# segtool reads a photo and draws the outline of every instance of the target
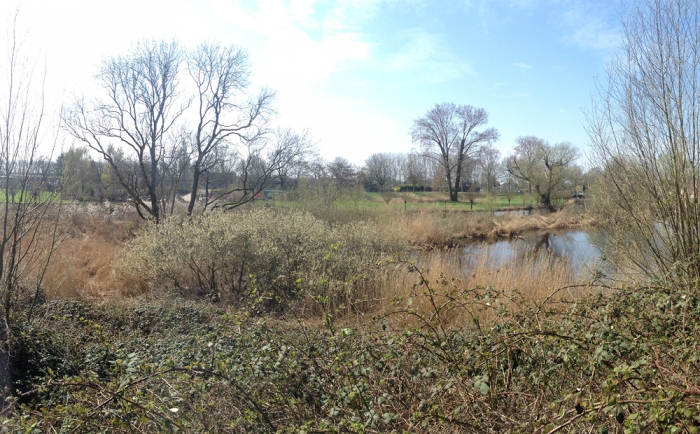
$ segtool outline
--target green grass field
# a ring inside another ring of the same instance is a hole
[[[17,191],[10,199],[10,202],[14,203],[27,202],[36,202],[55,201],[59,201],[60,195],[46,191],[42,191],[37,197],[33,197],[31,192],[24,192],[23,195],[21,191]],[[7,197],[5,192],[0,190],[0,202],[5,202]]]
[[[343,193],[333,200],[329,199],[328,204],[336,208],[341,208],[367,210],[394,209],[423,210],[480,211],[491,212],[510,208],[515,209],[537,206],[534,195],[513,193],[509,204],[507,194],[486,194],[470,195],[475,198],[473,204],[469,202],[470,193],[459,193],[459,202],[451,202],[447,193],[437,192],[395,193],[369,193],[365,192],[361,196],[352,198]],[[293,208],[302,207],[309,199],[282,199],[274,200],[276,206]],[[264,204],[267,201],[259,201]]]

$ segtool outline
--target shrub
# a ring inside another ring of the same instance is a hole
[[[395,187],[396,191],[401,192],[429,192],[433,189],[429,186],[424,186],[421,184],[402,184]]]
[[[333,226],[307,213],[269,209],[255,209],[247,211],[229,212],[214,212],[187,219],[172,218],[158,225],[151,226],[124,251],[116,267],[126,276],[142,276],[152,288],[172,288],[192,294],[237,302],[254,303],[256,307],[277,308],[306,294],[314,299],[337,305],[358,297],[367,296],[372,266],[385,254],[397,251],[400,245],[398,241],[382,236],[368,224],[356,223]]]

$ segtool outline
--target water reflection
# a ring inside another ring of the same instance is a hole
[[[515,216],[524,216],[533,215],[533,209],[525,209],[523,210],[513,210],[497,211],[493,212],[493,215],[496,216],[512,215]],[[484,212],[482,213],[486,213],[490,214],[489,212]]]
[[[489,266],[498,267],[520,261],[547,261],[552,264],[556,261],[567,261],[571,272],[576,278],[588,279],[596,268],[603,267],[603,271],[608,272],[610,266],[601,261],[605,254],[598,246],[604,246],[604,237],[598,230],[557,230],[553,231],[528,233],[519,238],[511,240],[502,240],[492,243],[473,244],[465,246],[462,251],[462,264],[466,271],[485,258]]]

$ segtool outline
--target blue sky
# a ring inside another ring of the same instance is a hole
[[[359,165],[373,152],[408,152],[412,147],[409,131],[414,119],[421,116],[436,103],[448,101],[485,108],[490,113],[490,125],[502,133],[497,146],[506,155],[519,135],[536,135],[552,142],[567,141],[586,151],[585,110],[595,89],[595,79],[604,80],[604,64],[614,55],[619,36],[617,2],[570,0],[492,0],[436,1],[350,0],[328,1],[135,0],[109,1],[65,0],[22,0],[19,25],[27,32],[27,44],[48,68],[47,94],[55,105],[73,93],[91,95],[92,77],[103,57],[125,53],[140,38],[176,38],[189,47],[205,39],[237,44],[249,49],[255,86],[268,85],[277,91],[278,122],[298,129],[309,128],[324,158],[342,156]],[[8,23],[16,5],[9,1],[0,5],[3,23]]]

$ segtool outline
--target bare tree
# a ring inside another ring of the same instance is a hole
[[[234,188],[214,196],[210,201],[221,201],[219,206],[225,209],[231,209],[249,202],[271,182],[283,167],[301,163],[314,153],[314,147],[308,131],[297,133],[290,129],[278,129],[272,135],[245,142],[245,147],[238,151],[235,158],[238,162],[236,172],[238,179],[237,184]],[[234,198],[233,193],[239,193]]]
[[[192,214],[195,204],[202,174],[211,170],[219,161],[211,157],[219,147],[226,145],[233,138],[245,143],[258,141],[266,132],[263,118],[272,111],[270,105],[275,94],[267,89],[263,89],[256,97],[251,99],[248,94],[250,70],[247,53],[239,47],[233,46],[225,47],[215,44],[202,44],[189,55],[187,61],[189,74],[197,89],[195,100],[198,111],[198,121],[193,137],[194,158],[192,162],[192,180],[190,200],[188,206],[188,215]]]
[[[160,206],[162,210],[166,210],[168,205],[170,206],[169,215],[173,214],[182,183],[187,181],[186,177],[190,173],[192,153],[191,136],[184,128],[178,131],[174,136],[169,139],[173,145],[167,148],[163,157],[160,162],[160,189],[161,193],[160,202]]]
[[[416,190],[416,185],[424,185],[427,180],[427,174],[428,170],[424,157],[418,153],[412,152],[408,154],[405,169],[404,177],[408,183],[412,185],[414,193]]]
[[[387,182],[391,181],[393,172],[392,167],[393,163],[391,154],[385,153],[376,153],[369,156],[365,162],[365,170],[370,180],[376,182],[379,187],[379,191],[382,193]]]
[[[185,168],[191,171],[187,209],[188,216],[193,213],[201,189],[205,189],[203,209],[227,196],[228,203],[220,205],[231,208],[250,200],[277,176],[282,178],[287,169],[309,153],[313,146],[306,133],[297,134],[283,129],[273,132],[268,123],[274,93],[265,88],[253,96],[249,87],[250,68],[247,53],[239,47],[205,43],[190,52],[183,51],[175,42],[141,42],[129,56],[112,58],[105,61],[98,76],[103,93],[92,105],[79,100],[64,115],[67,131],[99,153],[110,166],[111,172],[121,186],[133,199],[140,216],[159,221],[166,215],[168,200],[173,213],[177,189],[186,176]],[[185,84],[180,83],[183,63],[186,67]],[[215,177],[219,186],[214,193],[209,188]],[[238,176],[240,188],[231,186],[234,176]],[[224,167],[231,171],[227,176],[220,172]],[[240,192],[234,200],[228,193]],[[223,182],[220,177],[229,177],[231,182]],[[185,92],[189,89],[194,90],[190,98]]]
[[[404,175],[406,171],[407,162],[408,156],[406,153],[396,153],[391,155],[391,159],[392,163],[391,168],[391,182],[395,185],[399,185],[404,183],[405,181]]]
[[[45,75],[36,72],[25,56],[22,41],[18,36],[18,12],[8,32],[9,37],[4,60],[0,64],[0,170],[0,314],[2,323],[0,330],[0,409],[5,405],[5,387],[9,387],[12,359],[9,353],[9,343],[13,335],[13,326],[20,321],[30,321],[33,309],[43,290],[43,281],[60,238],[58,222],[60,202],[54,205],[55,193],[49,193],[47,186],[52,182],[51,176],[54,172],[51,161],[56,139],[47,136],[45,122],[43,86]],[[29,306],[26,310],[18,307]],[[43,149],[45,155],[39,155]]]
[[[630,262],[649,276],[696,288],[700,273],[700,203],[698,199],[700,186],[700,2],[684,0],[643,0],[628,5],[622,14],[623,37],[619,56],[607,67],[607,83],[600,86],[588,116],[588,128],[593,150],[593,160],[601,166],[594,203],[609,240]]]
[[[488,114],[484,109],[466,105],[456,105],[452,103],[442,103],[429,110],[423,118],[416,119],[411,130],[413,141],[420,143],[426,156],[432,159],[442,166],[446,177],[451,201],[457,201],[463,171],[468,158],[476,153],[480,145],[491,143],[499,138],[499,134],[496,129],[491,128],[481,131],[475,129],[488,123]]]
[[[328,162],[327,168],[330,176],[337,182],[340,187],[345,189],[352,188],[357,184],[357,169],[346,159],[342,157],[337,157],[329,163]]]
[[[535,171],[539,159],[538,152],[544,141],[534,136],[521,136],[516,139],[516,146],[514,150],[515,156],[517,156],[519,167],[521,172]],[[526,180],[528,193],[532,193],[532,184]],[[507,167],[510,172],[511,161],[514,157],[508,157],[508,163]]]
[[[498,178],[497,174],[499,166],[500,151],[499,151],[489,143],[480,148],[478,158],[478,164],[481,170],[483,178],[487,188],[487,192],[490,192],[492,188],[496,185]]]
[[[510,156],[506,156],[501,159],[498,170],[498,174],[501,184],[505,184],[505,187],[508,192],[518,190],[518,185],[514,176],[510,173],[509,169]]]
[[[552,196],[561,186],[565,176],[565,170],[578,156],[578,150],[567,142],[551,145],[546,141],[529,136],[530,137],[520,137],[516,140],[518,144],[508,163],[508,171],[517,178],[527,182],[531,189],[535,190],[540,204],[552,212],[557,210],[552,204]]]
[[[105,60],[97,76],[103,96],[90,105],[79,99],[64,115],[65,124],[69,133],[102,156],[109,165],[121,185],[133,199],[140,217],[149,216],[157,222],[164,216],[159,200],[163,193],[159,191],[160,181],[159,165],[168,145],[165,141],[167,134],[189,104],[178,99],[179,70],[183,52],[176,42],[151,42],[140,42],[130,56],[112,58]],[[115,160],[115,144],[127,147],[138,167],[138,176],[134,178],[125,173]],[[143,192],[147,194],[147,198],[142,197]]]

